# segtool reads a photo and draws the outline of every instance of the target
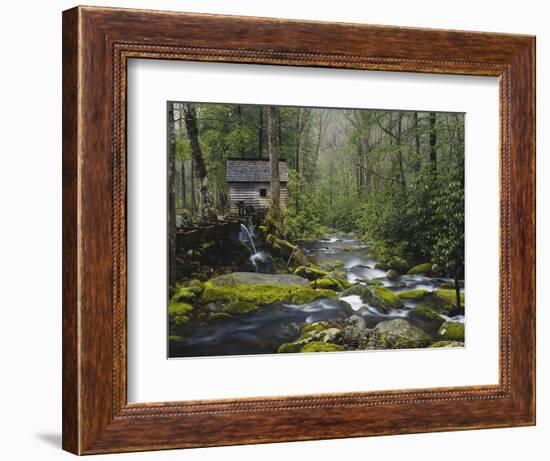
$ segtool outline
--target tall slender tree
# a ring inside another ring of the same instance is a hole
[[[269,214],[269,220],[279,234],[283,231],[281,210],[280,205],[280,173],[279,168],[280,148],[280,144],[278,124],[278,108],[274,106],[269,106],[268,111],[268,146],[270,166],[270,186],[271,198]]]
[[[436,112],[430,112],[429,117],[429,134],[430,156],[430,170],[434,178],[437,174],[437,146],[436,123]]]
[[[203,157],[199,140],[199,132],[197,123],[197,119],[195,107],[188,103],[183,103],[184,116],[187,133],[190,144],[191,152],[195,174],[199,182],[199,198],[200,200],[199,209],[202,219],[207,220],[216,219],[216,214],[212,207],[212,200],[209,188],[207,167]]]
[[[176,154],[176,136],[174,110],[174,103],[169,103],[168,106],[168,267],[169,290],[175,286],[176,280],[176,199],[175,186],[176,168],[175,164]]]

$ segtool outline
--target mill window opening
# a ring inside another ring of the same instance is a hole
[[[267,189],[265,188],[260,188],[260,197],[266,197],[267,195]]]

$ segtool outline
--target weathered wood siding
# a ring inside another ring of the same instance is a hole
[[[270,184],[262,182],[252,183],[254,182],[234,182],[229,184],[230,213],[236,215],[238,214],[238,208],[237,203],[243,201],[246,206],[253,206],[256,211],[265,211],[269,208],[270,200]],[[286,208],[288,195],[287,192],[287,188],[285,183],[281,183],[280,188],[280,203],[282,209]],[[266,189],[266,196],[262,197],[260,194],[260,189]]]

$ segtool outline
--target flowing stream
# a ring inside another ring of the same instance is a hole
[[[305,305],[294,305],[281,302],[261,307],[255,311],[226,318],[214,320],[199,324],[192,323],[182,326],[177,332],[184,339],[176,342],[170,341],[170,357],[214,356],[223,355],[242,355],[276,353],[279,346],[296,338],[303,324],[326,320],[343,321],[352,314],[361,315],[365,320],[368,328],[374,328],[380,321],[398,318],[405,318],[425,331],[429,326],[409,316],[409,311],[417,305],[419,301],[403,300],[404,308],[384,313],[362,301],[359,296],[344,296],[340,294],[338,299],[321,298]],[[387,279],[385,271],[373,268],[378,261],[369,256],[369,248],[367,243],[358,239],[334,235],[329,238],[310,241],[300,245],[311,260],[319,264],[337,266],[339,271],[343,271],[350,282],[364,283],[368,280],[377,279],[387,288],[396,293],[417,289],[433,291],[445,283],[450,283],[453,279],[443,278],[433,278],[421,275],[402,275],[393,280]],[[457,315],[444,318],[464,323],[464,315]]]

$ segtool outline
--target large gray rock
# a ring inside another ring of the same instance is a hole
[[[366,327],[366,323],[364,318],[358,315],[352,315],[345,320],[345,323],[346,327],[352,327],[357,328],[363,331]]]
[[[409,322],[403,319],[393,319],[395,320],[383,321],[376,325],[375,329],[378,333],[396,336],[408,342],[415,342],[421,343],[430,339],[425,332],[409,323]]]
[[[343,297],[355,295],[360,297],[362,301],[366,303],[372,298],[372,294],[367,286],[357,284],[348,288],[343,292],[342,292],[340,296]]]
[[[308,286],[309,282],[307,279],[293,274],[266,274],[251,272],[236,272],[215,277],[210,280],[214,285],[222,286],[243,285],[256,285],[260,284],[286,286]]]
[[[361,316],[353,315],[346,319],[345,323],[344,334],[344,342],[351,345],[357,345],[363,342],[366,332],[366,322]]]

